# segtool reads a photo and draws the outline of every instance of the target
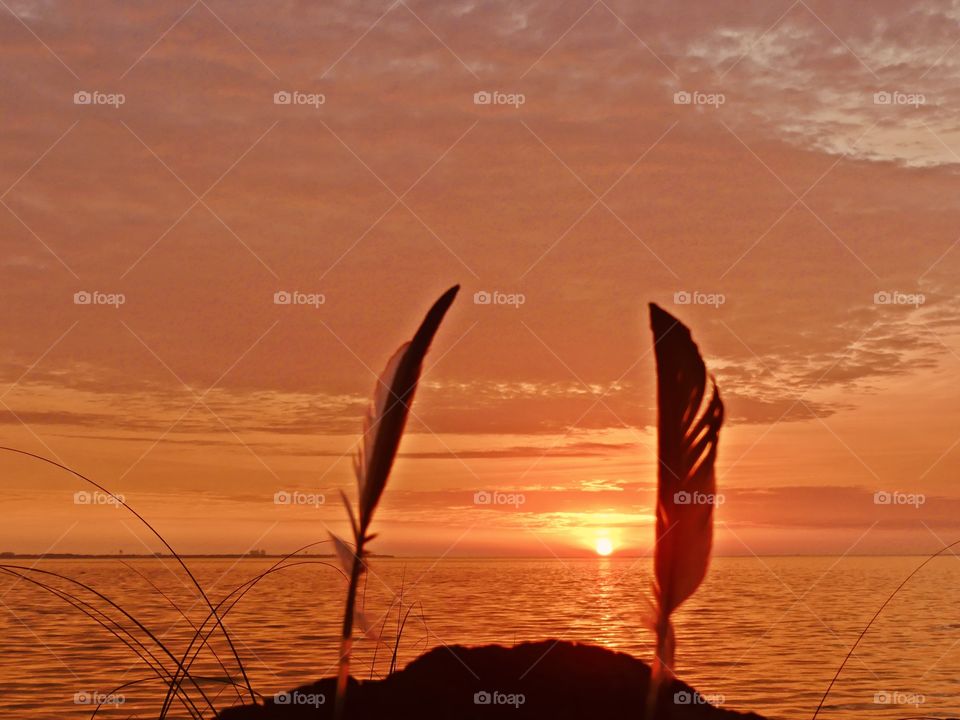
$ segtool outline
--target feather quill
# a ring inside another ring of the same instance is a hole
[[[708,380],[705,364],[688,328],[655,304],[650,304],[650,319],[654,338],[657,375],[658,418],[658,481],[654,562],[654,585],[656,649],[646,716],[653,718],[660,686],[665,679],[673,676],[674,634],[670,617],[677,607],[693,594],[705,577],[710,559],[713,535],[713,514],[716,495],[715,462],[724,409],[716,384],[711,378],[712,391],[709,400],[705,401]]]
[[[389,360],[374,388],[373,399],[364,417],[362,445],[354,459],[358,496],[358,508],[355,514],[346,494],[341,495],[350,519],[356,549],[351,549],[343,540],[331,534],[337,554],[346,571],[348,566],[349,584],[341,638],[341,647],[334,717],[342,717],[349,674],[349,667],[354,622],[357,617],[356,598],[358,583],[364,567],[364,547],[374,536],[368,533],[374,513],[384,490],[402,437],[422,368],[423,360],[442,320],[457,294],[460,286],[454,286],[445,292],[430,309],[412,339],[400,347]]]

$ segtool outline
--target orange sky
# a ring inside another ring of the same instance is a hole
[[[140,4],[7,1],[0,11],[0,298],[0,441],[68,463],[120,492],[182,551],[286,551],[344,527],[337,489],[354,490],[349,460],[374,376],[443,289],[458,281],[464,288],[437,336],[396,470],[376,519],[374,552],[542,555],[582,552],[607,536],[620,552],[644,552],[651,541],[655,379],[645,303],[655,300],[690,325],[725,396],[729,418],[721,438],[718,551],[730,553],[930,551],[958,537],[960,448],[958,272],[960,268],[958,14],[945,3],[851,2],[503,2],[175,2]],[[158,545],[121,511],[73,504],[76,481],[24,459],[0,455],[1,551],[143,551]],[[524,494],[521,506],[475,506],[478,490]],[[277,491],[324,494],[322,507],[276,505]],[[321,305],[275,305],[277,290],[324,295]],[[523,294],[519,307],[473,303],[480,291]],[[920,505],[876,505],[875,492],[922,493]],[[120,306],[74,304],[79,291],[124,295]],[[522,93],[522,105],[475,104],[476,92]],[[122,94],[123,104],[74,104],[76,92]],[[723,296],[723,305],[676,305],[680,291]],[[877,304],[876,293],[923,295],[921,304]],[[311,104],[274,104],[280,91],[324,96]],[[689,105],[674,100],[677,92],[699,93]]]

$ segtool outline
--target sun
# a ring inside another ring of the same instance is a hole
[[[596,553],[601,556],[609,556],[613,551],[613,544],[609,538],[598,538],[595,545]]]

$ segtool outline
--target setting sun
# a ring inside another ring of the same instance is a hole
[[[609,538],[600,538],[596,541],[595,548],[598,555],[603,556],[607,556],[611,554],[613,550],[613,544]]]

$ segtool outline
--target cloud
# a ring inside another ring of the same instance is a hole
[[[0,218],[0,275],[5,309],[0,329],[3,432],[35,443],[22,423],[75,449],[75,459],[97,470],[164,435],[179,461],[207,479],[258,452],[281,466],[337,456],[354,441],[377,374],[437,294],[457,280],[464,286],[428,357],[409,430],[414,443],[444,438],[454,451],[435,445],[404,446],[405,460],[442,465],[447,456],[494,463],[507,476],[549,448],[559,473],[630,454],[630,440],[647,441],[655,420],[655,385],[646,303],[656,301],[690,326],[727,403],[729,437],[753,439],[775,423],[784,434],[783,474],[822,448],[808,439],[821,420],[843,428],[882,399],[909,396],[923,444],[949,447],[955,391],[942,382],[955,368],[960,324],[957,183],[956,9],[936,3],[873,3],[868,22],[857,5],[809,2],[787,8],[736,3],[601,3],[481,2],[382,4],[337,2],[198,5],[188,12],[159,4],[10,3],[17,20],[0,23],[1,93],[0,156],[8,169]],[[632,495],[612,471],[590,481],[591,508]],[[74,105],[80,89],[125,93],[119,108]],[[316,307],[277,306],[277,290],[322,293],[326,302]],[[74,304],[80,290],[124,294],[120,309]],[[475,105],[479,90],[525,94],[522,107]],[[320,106],[276,105],[278,89],[324,94]],[[724,94],[718,107],[673,103],[676,90]],[[520,307],[475,304],[477,291],[524,294]],[[877,303],[884,291],[925,295],[919,307]],[[677,294],[695,291],[726,299],[720,306],[677,303]],[[883,446],[902,436],[893,417],[869,444]],[[875,102],[876,92],[923,95],[923,102]],[[572,512],[573,499],[544,499],[544,512]],[[843,469],[827,468],[824,483],[848,484]]]

